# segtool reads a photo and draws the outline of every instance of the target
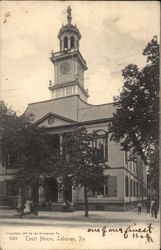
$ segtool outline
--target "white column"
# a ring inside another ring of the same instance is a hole
[[[77,190],[72,188],[72,202],[77,202],[78,200],[78,191]]]
[[[60,147],[60,152],[62,153],[63,148],[62,143],[63,145],[63,133],[58,135],[60,136],[59,137],[60,141],[59,139]]]
[[[39,202],[42,203],[46,201],[46,196],[45,189],[44,188],[40,186],[39,189]]]
[[[58,203],[63,203],[64,201],[63,192],[59,190],[59,188],[60,180],[58,178],[57,182],[58,180]]]

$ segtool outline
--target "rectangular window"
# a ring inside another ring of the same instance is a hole
[[[128,176],[125,176],[125,196],[128,197],[129,195],[129,183]]]
[[[135,195],[137,198],[137,181],[135,184]]]
[[[100,161],[105,162],[103,161],[107,162],[108,160],[108,137],[106,136],[107,137],[94,138],[92,143],[93,147],[94,147],[98,149],[98,156],[100,160]]]
[[[133,195],[135,198],[136,193],[135,195],[135,180],[133,183]]]
[[[133,192],[132,194],[132,180],[130,180],[130,194],[132,197]]]
[[[96,190],[92,190],[93,195],[100,195],[104,196],[108,195],[108,176],[104,176],[102,182],[101,186],[100,187],[95,189]]]
[[[138,192],[139,194],[138,190],[139,192],[139,187],[137,182],[137,187],[136,194],[138,198]]]
[[[117,196],[117,176],[104,176],[104,181],[102,183],[101,187],[98,188],[94,190],[92,190],[93,195],[94,195],[98,196],[96,195],[109,196]]]

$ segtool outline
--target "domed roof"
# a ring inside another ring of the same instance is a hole
[[[73,32],[77,34],[79,39],[81,39],[81,35],[78,28],[77,27],[75,23],[75,25],[71,24],[72,17],[71,14],[71,10],[70,6],[68,6],[67,13],[67,23],[66,25],[62,25],[62,26],[58,34],[58,38],[60,39],[61,35],[65,32],[69,31]]]
[[[62,26],[58,34],[58,38],[60,39],[61,35],[65,32],[69,31],[73,32],[77,34],[79,39],[81,39],[81,35],[79,30],[75,24],[75,26],[72,24],[65,24],[67,25],[62,25]]]

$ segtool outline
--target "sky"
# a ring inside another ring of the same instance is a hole
[[[0,67],[1,71],[0,80],[0,99],[4,101],[20,114],[26,110],[28,103],[30,103],[47,100],[51,98],[50,91],[48,90],[49,80],[54,81],[54,67],[50,59],[51,49],[55,52],[59,51],[59,42],[57,35],[63,23],[66,24],[66,11],[69,4],[72,9],[72,23],[77,25],[82,36],[80,43],[80,51],[87,63],[88,69],[85,73],[85,88],[88,88],[90,96],[88,102],[92,104],[99,104],[113,102],[113,96],[119,95],[123,85],[122,70],[130,63],[137,64],[140,68],[144,66],[146,62],[146,58],[142,54],[143,50],[154,35],[157,35],[159,42],[160,8],[159,1],[74,1],[1,1],[0,6],[0,40],[1,44],[0,53]]]

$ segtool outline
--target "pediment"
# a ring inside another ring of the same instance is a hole
[[[61,116],[53,113],[49,113],[47,114],[37,121],[36,120],[35,124],[40,127],[45,127],[49,128],[52,127],[56,127],[68,125],[75,123],[77,122],[75,121]]]

